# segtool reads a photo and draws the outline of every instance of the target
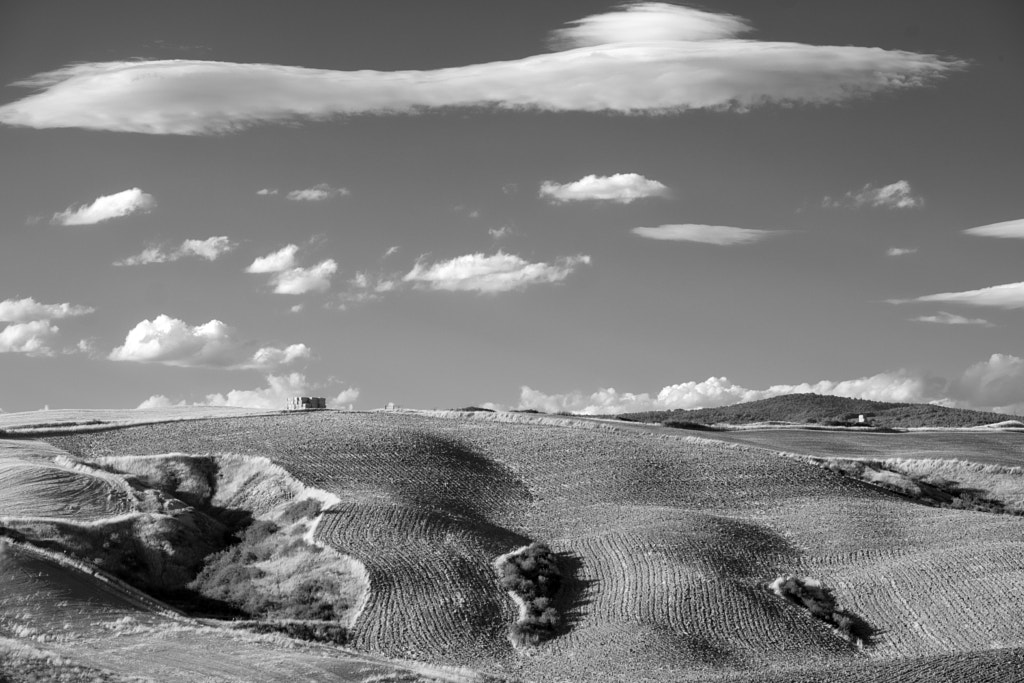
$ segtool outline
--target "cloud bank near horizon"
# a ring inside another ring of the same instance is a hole
[[[539,410],[550,413],[565,412],[594,415],[682,409],[686,410],[719,407],[797,393],[812,393],[889,402],[926,403],[1020,415],[1024,413],[1024,358],[1006,354],[994,354],[987,360],[973,364],[957,377],[945,379],[905,370],[881,373],[868,377],[841,381],[823,380],[813,383],[773,385],[765,389],[752,389],[733,383],[725,377],[710,377],[703,381],[690,381],[663,387],[657,394],[622,392],[610,387],[600,389],[590,394],[576,392],[548,394],[522,385],[518,408]]]
[[[140,404],[136,409],[161,408],[180,406],[219,406],[279,410],[283,408],[287,400],[293,396],[310,395],[317,393],[321,390],[309,382],[303,373],[294,372],[286,375],[277,375],[269,374],[265,377],[267,384],[264,388],[250,389],[233,389],[225,393],[209,393],[203,400],[191,403],[185,400],[175,402],[164,395],[152,395]],[[328,398],[327,407],[334,409],[342,409],[351,408],[353,403],[359,398],[360,390],[355,387],[349,387],[342,390],[335,396]]]
[[[371,70],[340,71],[280,65],[188,60],[117,61],[75,64],[29,77],[15,85],[38,89],[36,93],[0,107],[0,124],[38,128],[71,128],[155,134],[203,135],[229,133],[259,124],[285,124],[350,115],[412,113],[428,109],[469,107],[566,112],[671,113],[695,109],[743,111],[768,104],[832,104],[885,91],[922,86],[967,66],[965,61],[906,51],[854,46],[826,46],[739,39],[750,27],[742,18],[657,2],[645,2],[581,19],[556,32],[553,40],[566,49],[512,60],[432,70],[375,71]]]

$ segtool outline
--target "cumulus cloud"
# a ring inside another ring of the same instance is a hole
[[[264,188],[259,190],[258,190],[256,194],[262,196],[271,196],[279,194],[279,190],[275,188]]]
[[[900,256],[914,254],[919,250],[916,248],[902,248],[892,247],[887,250],[887,255],[897,257],[895,256]]]
[[[976,306],[985,306],[1012,309],[1024,308],[1024,282],[1006,284],[959,292],[951,292],[928,295],[910,299],[890,299],[888,303],[897,304],[925,302],[957,303]]]
[[[330,286],[331,279],[338,269],[337,264],[333,259],[327,259],[311,267],[306,268],[300,267],[292,268],[275,274],[272,279],[274,286],[274,292],[280,294],[299,295],[314,291],[326,291]]]
[[[498,240],[504,239],[515,234],[513,229],[506,225],[498,228],[492,228],[488,229],[488,233],[493,239]]]
[[[955,405],[963,407],[982,407],[998,412],[1017,414],[1024,414],[1024,359],[1008,354],[994,354],[987,360],[971,365],[962,375],[951,382],[948,393]]]
[[[323,201],[335,197],[349,195],[350,191],[345,188],[336,188],[324,183],[322,183],[309,188],[290,191],[286,196],[287,199],[293,201],[312,201],[310,202]]]
[[[921,316],[911,319],[916,321],[940,324],[953,325],[977,325],[991,327],[992,325],[988,320],[977,318],[969,318],[962,316],[940,311],[938,314],[929,316]]]
[[[299,248],[296,244],[290,244],[277,251],[262,257],[256,258],[251,265],[246,268],[245,272],[259,274],[281,272],[295,266],[295,258]]]
[[[77,207],[72,206],[61,212],[55,213],[51,220],[51,224],[62,225],[90,225],[137,213],[148,213],[157,205],[153,196],[136,187],[113,194],[99,197],[90,204],[84,204]]]
[[[337,262],[330,258],[310,267],[301,267],[296,265],[296,256],[300,247],[294,244],[290,244],[266,256],[258,258],[246,269],[246,273],[270,274],[275,293],[294,295],[299,295],[313,291],[324,291],[328,289],[332,278],[338,271]]]
[[[466,255],[429,265],[420,260],[403,279],[417,287],[445,291],[469,291],[481,293],[496,293],[516,290],[540,283],[552,283],[562,281],[580,265],[590,263],[590,256],[579,255],[561,259],[555,263],[530,263],[518,256],[499,251],[490,257],[480,253]]]
[[[617,203],[628,204],[639,199],[651,197],[663,197],[669,194],[668,188],[660,182],[648,179],[636,173],[622,173],[608,176],[587,175],[579,180],[562,184],[551,181],[542,182],[538,195],[557,203],[580,201],[607,201]]]
[[[752,389],[738,385],[723,377],[711,377],[703,381],[690,381],[663,387],[657,394],[622,392],[606,387],[590,394],[579,392],[548,394],[526,386],[522,386],[518,408],[556,412],[565,411],[592,415],[654,410],[687,410],[717,407],[759,400],[787,394],[811,393],[890,402],[926,403],[1020,415],[1024,413],[1024,359],[1008,354],[993,354],[989,359],[972,365],[961,373],[948,379],[919,372],[899,370],[856,379],[839,381],[825,380],[813,383],[773,385],[765,389]]]
[[[172,262],[190,256],[198,257],[213,261],[238,246],[226,236],[214,236],[204,240],[188,239],[175,249],[166,249],[161,246],[150,247],[135,255],[114,263],[115,266],[128,266]]]
[[[184,321],[162,314],[151,320],[143,320],[128,332],[124,344],[114,349],[108,356],[110,360],[132,362],[149,362],[181,367],[216,367],[228,369],[272,369],[310,356],[310,349],[304,344],[293,344],[285,348],[261,347],[253,352],[254,343],[238,339],[236,331],[217,319],[201,325],[191,326]]]
[[[749,244],[782,234],[785,231],[774,231],[726,226],[719,226],[695,224],[670,224],[656,227],[639,227],[631,229],[633,233],[645,238],[658,240],[685,241],[722,245]]]
[[[858,191],[847,192],[844,196],[837,199],[827,196],[822,200],[822,205],[827,208],[842,207],[855,208],[866,207],[897,209],[919,208],[924,205],[924,198],[913,194],[909,181],[900,180],[880,188],[867,184]]]
[[[36,320],[60,319],[87,315],[93,313],[95,309],[88,306],[74,305],[66,302],[58,304],[44,304],[36,301],[31,297],[20,299],[8,299],[0,302],[0,322],[18,323]]]
[[[913,401],[924,395],[927,385],[926,379],[901,372],[883,373],[869,377],[836,382],[828,380],[794,385],[776,385],[760,390],[747,388],[736,384],[724,377],[711,377],[703,381],[690,381],[663,387],[655,397],[645,393],[620,392],[613,388],[604,388],[592,393],[545,394],[525,386],[521,390],[519,408],[542,410],[546,412],[568,411],[585,414],[612,414],[637,411],[710,408],[741,403],[795,393],[812,393],[886,401],[903,402]]]
[[[47,356],[55,354],[51,345],[60,329],[47,320],[36,320],[27,322],[10,324],[0,331],[0,353],[23,353],[34,356]]]
[[[1003,238],[1009,238],[1024,239],[1024,219],[1018,219],[986,225],[971,228],[963,232],[970,235]]]
[[[293,372],[285,375],[266,375],[266,387],[254,389],[236,389],[223,393],[215,393],[207,395],[204,400],[190,404],[183,400],[175,402],[163,395],[153,395],[138,405],[139,409],[192,405],[228,406],[261,409],[279,410],[284,407],[288,398],[299,395],[312,395],[318,392],[302,373]],[[328,398],[328,407],[336,409],[348,408],[357,400],[360,392],[358,388],[350,387],[342,390],[335,396]]]
[[[267,64],[249,64],[193,60],[124,61],[75,64],[31,77],[17,84],[38,91],[0,108],[0,123],[38,128],[78,128],[158,134],[210,134],[230,132],[263,123],[289,123],[348,115],[408,113],[430,108],[483,107],[520,110],[661,113],[700,109],[741,111],[770,104],[830,104],[885,91],[921,86],[967,65],[962,61],[906,51],[854,46],[825,46],[737,39],[749,26],[741,18],[648,1],[576,21],[553,37],[567,49],[511,60],[432,70],[376,71],[340,71]]]

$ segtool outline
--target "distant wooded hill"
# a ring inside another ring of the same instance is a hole
[[[877,427],[898,428],[921,427],[970,427],[1010,420],[1021,420],[1020,416],[951,408],[928,404],[894,403],[812,394],[793,394],[717,408],[642,412],[619,415],[620,419],[642,422],[665,423],[689,423],[693,425],[740,424],[775,421],[827,425],[857,425],[859,415],[864,415],[867,424]]]

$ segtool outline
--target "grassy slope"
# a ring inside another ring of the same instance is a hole
[[[591,430],[436,419],[412,415],[318,413],[150,426],[56,438],[52,442],[84,455],[226,449],[273,458],[301,480],[337,494],[344,502],[320,530],[320,538],[361,559],[370,571],[372,598],[357,626],[360,647],[386,654],[499,670],[537,680],[677,680],[687,677],[753,680],[775,671],[783,681],[830,672],[856,680],[887,680],[886,666],[935,668],[920,658],[1024,645],[1024,626],[1014,615],[1024,610],[1024,571],[1015,560],[1024,550],[1020,518],[926,508],[821,470],[758,449],[697,440]],[[516,612],[496,583],[490,560],[532,539],[548,542],[569,568],[568,586],[558,606],[573,628],[527,657],[513,652],[504,635]],[[815,576],[833,587],[840,602],[881,630],[877,645],[862,655],[834,636],[827,627],[767,593],[762,585],[783,573]],[[985,680],[982,664],[959,672],[962,680]],[[975,567],[992,568],[980,577]]]
[[[861,413],[877,427],[905,428],[914,427],[970,427],[1017,419],[1017,416],[950,408],[927,404],[903,404],[812,394],[792,394],[717,408],[644,412],[623,415],[621,418],[645,422],[682,421],[708,425],[717,424],[744,424],[775,421],[801,423],[823,423],[834,420],[856,420]]]
[[[709,433],[707,437],[739,444],[746,444],[810,456],[884,459],[891,458],[926,459],[955,459],[981,463],[1014,467],[1024,465],[1024,434],[1013,432],[927,432],[881,433],[846,431],[821,431],[790,429],[757,429]]]
[[[145,676],[149,680],[195,682],[215,680],[259,683],[296,680],[360,682],[364,681],[475,680],[471,672],[434,668],[414,663],[402,664],[326,646],[303,644],[278,636],[264,636],[209,627],[173,612],[160,603],[81,562],[69,560],[58,554],[0,538],[0,680],[121,681],[123,676]],[[75,525],[83,510],[90,511],[92,524],[108,522],[117,509],[101,515],[89,501],[104,496],[88,486],[74,489],[74,495],[61,489],[62,473],[74,470],[53,466],[55,461],[68,463],[67,453],[42,442],[0,440],[0,472],[32,466],[40,472],[33,495],[30,482],[22,482],[18,497],[8,496],[10,481],[0,480],[5,508],[15,518],[44,509],[48,514],[38,524]],[[249,478],[244,490],[236,495],[274,497],[269,487]]]

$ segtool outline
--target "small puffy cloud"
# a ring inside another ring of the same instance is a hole
[[[265,188],[258,190],[256,194],[260,196],[271,196],[279,194],[279,190],[276,188]]]
[[[1018,219],[986,225],[971,228],[963,232],[970,235],[1003,238],[1007,238],[1024,239],[1024,219]]]
[[[284,407],[288,399],[294,396],[315,394],[318,390],[311,385],[303,374],[295,372],[285,375],[266,375],[266,387],[251,389],[234,389],[224,393],[215,393],[207,395],[204,400],[191,405],[227,406],[258,409],[279,410]],[[335,396],[328,398],[328,407],[338,409],[350,407],[358,398],[360,392],[358,388],[350,387],[342,390]],[[190,405],[184,401],[175,402],[163,395],[153,395],[138,405],[139,409]]]
[[[314,291],[325,291],[329,289],[331,280],[338,269],[337,263],[332,259],[327,259],[311,267],[306,268],[296,267],[276,273],[272,278],[275,294],[299,295]]]
[[[325,183],[321,183],[312,187],[304,189],[294,190],[287,193],[286,198],[292,201],[311,201],[309,202],[323,201],[335,197],[349,195],[350,191],[345,188],[335,188]]]
[[[658,2],[642,2],[574,22],[553,37],[566,49],[514,59],[429,70],[376,71],[372,70],[341,71],[269,64],[235,63],[200,60],[163,60],[80,63],[30,77],[16,85],[34,88],[33,94],[0,107],[0,124],[38,128],[68,128],[187,135],[227,133],[264,123],[282,124],[363,114],[389,115],[455,107],[492,109],[663,114],[695,109],[744,111],[766,105],[830,104],[887,91],[922,86],[967,66],[963,61],[907,51],[853,46],[822,46],[735,38],[751,27],[738,17]]]
[[[919,208],[924,205],[924,199],[913,194],[912,189],[908,181],[900,180],[880,188],[867,184],[858,191],[847,192],[844,196],[837,199],[827,196],[822,200],[822,205],[827,208],[843,207],[854,208],[866,207],[897,209]]]
[[[561,47],[588,47],[620,42],[635,43],[646,43],[672,41],[705,41],[731,38],[751,30],[750,25],[741,17],[725,14],[717,14],[665,3],[650,2],[623,6],[619,11],[591,16],[570,22],[568,27],[553,32],[552,44]]]
[[[547,181],[543,182],[539,191],[539,196],[557,203],[580,201],[607,201],[617,203],[628,204],[639,199],[651,197],[663,197],[669,194],[668,188],[660,182],[648,179],[636,173],[621,173],[608,176],[587,175],[579,180],[563,184]]]
[[[237,331],[217,319],[201,325],[191,326],[185,322],[162,314],[151,320],[143,320],[128,332],[124,344],[114,349],[107,358],[114,361],[159,363],[179,367],[216,367],[228,369],[272,369],[310,356],[310,349],[304,344],[293,344],[283,349],[264,347],[252,352],[253,343],[237,339]]]
[[[258,274],[267,273],[276,273],[284,271],[294,267],[296,262],[295,258],[299,248],[296,244],[290,244],[277,251],[262,257],[256,258],[251,265],[246,268],[245,272]]]
[[[31,297],[20,299],[8,299],[0,302],[0,322],[20,323],[29,321],[59,319],[87,315],[93,313],[95,309],[87,306],[75,305],[69,303],[51,304],[44,304],[36,301]]]
[[[645,238],[658,240],[685,241],[722,245],[749,244],[782,234],[784,231],[774,231],[724,226],[719,226],[695,224],[671,224],[654,227],[641,227],[633,228],[631,232]]]
[[[507,225],[502,227],[488,229],[488,233],[494,240],[502,240],[515,234],[513,229]]]
[[[310,267],[301,267],[296,265],[296,256],[300,247],[294,244],[290,244],[266,256],[258,258],[245,270],[249,273],[270,274],[275,293],[293,295],[299,295],[314,291],[324,291],[328,289],[332,278],[338,271],[337,262],[330,258]]]
[[[51,345],[60,329],[47,320],[36,320],[27,322],[10,324],[0,331],[0,353],[23,353],[34,356],[46,356],[53,355],[54,351]]]
[[[895,257],[913,254],[918,252],[918,248],[902,248],[892,247],[887,250],[887,255]]]
[[[932,323],[950,325],[979,325],[989,327],[993,325],[986,320],[978,318],[969,318],[962,316],[940,311],[938,314],[929,316],[921,316],[911,319],[915,321]]]
[[[590,256],[582,255],[564,258],[552,264],[544,263],[530,263],[518,256],[499,252],[489,257],[481,253],[465,255],[430,265],[420,261],[403,277],[403,281],[413,283],[415,287],[447,291],[469,291],[481,293],[496,293],[516,290],[540,283],[555,283],[563,280],[580,265],[590,263]]]
[[[99,197],[90,204],[76,207],[73,206],[52,216],[51,223],[59,225],[90,225],[137,213],[147,213],[155,207],[156,203],[153,196],[136,187],[110,195]]]
[[[214,236],[204,240],[194,239],[188,239],[175,249],[167,250],[162,247],[149,247],[138,254],[114,263],[115,266],[129,266],[159,263],[173,262],[185,257],[194,256],[213,261],[238,246],[226,236]]]
[[[951,292],[928,295],[910,299],[890,299],[888,303],[897,304],[925,302],[956,303],[977,306],[985,306],[1012,309],[1024,308],[1024,282],[1007,284],[960,292]]]

